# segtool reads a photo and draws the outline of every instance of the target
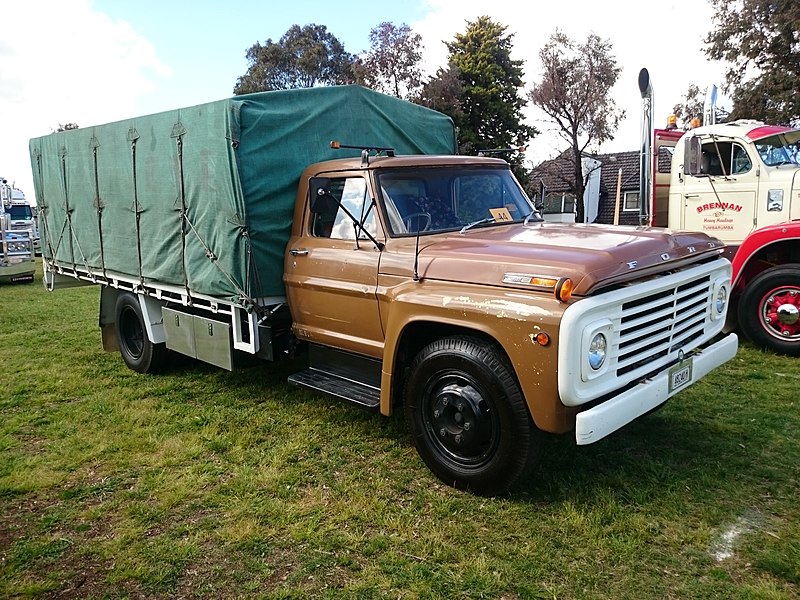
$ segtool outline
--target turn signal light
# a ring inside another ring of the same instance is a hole
[[[574,288],[574,284],[570,278],[560,278],[556,284],[554,290],[554,294],[557,300],[563,302],[567,302],[571,298]]]

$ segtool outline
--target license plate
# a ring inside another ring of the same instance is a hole
[[[692,381],[692,358],[688,358],[670,368],[669,371],[669,393],[687,385]]]

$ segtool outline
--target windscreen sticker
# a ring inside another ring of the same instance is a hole
[[[495,220],[499,222],[506,221],[514,221],[508,209],[504,207],[499,208],[490,208],[489,211],[492,216]]]

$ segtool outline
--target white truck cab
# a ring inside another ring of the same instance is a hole
[[[35,207],[27,200],[23,191],[8,183],[6,179],[0,177],[0,199],[2,202],[4,211],[7,216],[7,228],[11,231],[27,231],[34,244],[34,249],[37,255],[41,253],[40,244],[40,238],[36,221]]]
[[[731,246],[738,247],[754,229],[800,219],[800,130],[764,124],[758,121],[742,120],[733,122],[700,127],[687,132],[676,146],[669,190],[669,227],[708,232]]]

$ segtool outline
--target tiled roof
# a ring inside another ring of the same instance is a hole
[[[600,188],[597,223],[613,223],[616,202],[617,186],[620,170],[622,170],[620,197],[626,192],[639,191],[640,163],[640,151],[629,151],[590,156],[601,163]],[[567,150],[556,158],[542,163],[531,171],[531,180],[537,184],[543,180],[549,192],[561,192],[571,189],[570,182],[574,176],[572,172],[572,162]],[[634,225],[638,224],[639,218],[638,211],[620,211],[617,221],[621,224]]]
[[[616,191],[619,169],[622,168],[622,191],[638,190],[639,184],[639,163],[640,155],[638,151],[621,152],[595,155],[590,157],[601,161],[601,192],[616,195]],[[556,158],[546,161],[534,168],[531,173],[531,181],[543,180],[548,191],[564,191],[571,187],[569,183],[573,177],[571,161],[566,152]]]
[[[640,168],[640,154],[636,151],[629,151],[627,152],[622,152],[599,155],[594,157],[602,163],[601,176],[601,193],[606,190],[609,194],[616,195],[616,191],[619,174],[619,170],[622,169],[621,191],[625,191],[638,190],[639,186]]]
[[[536,182],[543,181],[548,190],[559,191],[565,190],[571,187],[569,183],[574,178],[572,162],[568,150],[557,157],[541,163],[531,171],[531,180]]]

